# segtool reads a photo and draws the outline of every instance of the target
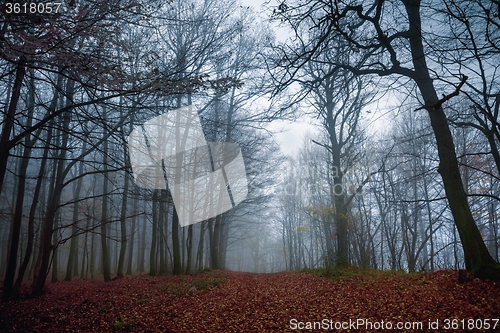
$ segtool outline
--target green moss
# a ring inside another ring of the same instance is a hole
[[[500,279],[500,264],[492,264],[488,263],[486,264],[479,264],[475,267],[470,272],[474,277],[485,280],[490,280],[499,281]]]
[[[133,320],[129,321],[123,316],[119,316],[117,320],[112,325],[115,330],[124,331],[129,331],[135,326],[135,322]]]
[[[199,278],[196,278],[192,281],[191,286],[196,288],[198,290],[202,290],[209,289],[212,287],[218,286],[221,283],[225,282],[225,278],[209,277],[203,277],[203,276]]]

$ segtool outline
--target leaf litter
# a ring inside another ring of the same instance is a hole
[[[47,283],[45,294],[37,298],[22,298],[14,301],[0,302],[0,332],[229,332],[281,332],[294,331],[292,323],[302,323],[304,328],[307,323],[320,322],[347,322],[360,319],[373,322],[423,322],[423,328],[417,331],[433,331],[427,326],[430,321],[439,320],[442,328],[446,319],[456,321],[474,319],[500,319],[500,283],[472,278],[462,281],[457,271],[441,271],[432,273],[405,274],[394,272],[372,271],[367,272],[359,271],[350,274],[326,278],[305,272],[285,272],[264,274],[221,271],[210,271],[187,276],[131,276],[109,282],[82,281]],[[500,322],[496,329],[454,329],[453,332],[489,332],[500,331]],[[346,332],[383,331],[349,327]],[[329,331],[319,327],[306,331]]]

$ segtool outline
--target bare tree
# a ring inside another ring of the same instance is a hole
[[[459,93],[468,78],[464,75],[441,100],[432,76],[432,68],[427,55],[429,47],[426,43],[426,32],[422,26],[425,15],[429,15],[433,8],[423,6],[419,0],[404,0],[399,2],[379,1],[362,5],[340,2],[315,1],[297,5],[281,15],[291,22],[292,26],[305,25],[317,31],[317,38],[311,40],[305,49],[299,50],[297,56],[283,51],[280,60],[286,70],[280,81],[280,89],[285,85],[289,84],[299,69],[310,59],[315,59],[321,52],[326,52],[335,45],[334,40],[342,40],[361,52],[360,56],[336,61],[336,67],[346,69],[357,75],[374,75],[406,78],[415,85],[423,101],[421,108],[427,111],[435,137],[440,164],[438,170],[442,178],[447,197],[463,247],[466,268],[478,277],[489,278],[499,278],[500,270],[488,251],[472,215],[460,175],[454,142],[446,115],[443,108],[443,104]],[[333,70],[325,76],[332,75]]]

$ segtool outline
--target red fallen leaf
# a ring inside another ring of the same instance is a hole
[[[389,275],[377,272],[330,280],[302,273],[285,272],[272,274],[257,274],[213,271],[194,276],[174,277],[151,277],[141,276],[129,277],[108,283],[79,281],[48,284],[46,294],[36,299],[26,299],[0,304],[0,331],[19,332],[98,332],[118,330],[160,332],[180,332],[291,331],[290,319],[305,322],[326,320],[339,321],[362,319],[373,321],[420,321],[428,325],[429,320],[500,318],[500,286],[494,283],[475,279],[464,283],[457,283],[458,273],[451,271],[443,271],[429,274],[397,274]]]

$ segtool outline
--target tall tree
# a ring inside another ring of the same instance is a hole
[[[333,41],[340,39],[362,52],[359,57],[340,59],[336,62],[337,67],[347,69],[357,75],[399,76],[409,79],[416,86],[424,104],[420,109],[426,109],[433,130],[440,162],[439,170],[452,214],[463,246],[466,268],[478,277],[500,279],[500,268],[488,252],[471,212],[459,171],[454,142],[446,115],[443,108],[443,104],[457,94],[468,78],[464,76],[453,88],[452,92],[440,99],[431,73],[432,68],[428,62],[427,48],[425,43],[426,33],[422,24],[422,11],[427,13],[433,8],[421,7],[421,0],[403,0],[399,2],[379,1],[363,5],[340,2],[313,1],[306,4],[298,4],[288,12],[281,14],[294,25],[306,24],[318,31],[318,38],[311,40],[305,50],[299,50],[299,56],[290,56],[285,52],[285,62],[288,66],[282,79],[279,83],[283,86],[290,82],[304,62],[327,50],[334,45]]]

